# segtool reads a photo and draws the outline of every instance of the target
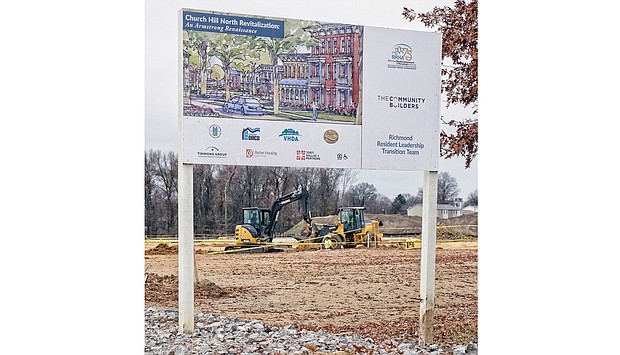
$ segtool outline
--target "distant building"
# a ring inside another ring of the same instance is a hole
[[[458,217],[464,214],[462,203],[462,199],[457,199],[451,204],[437,204],[437,217],[443,219]],[[415,204],[407,209],[407,216],[422,216],[422,204]]]
[[[467,206],[462,209],[464,215],[476,213],[478,212],[478,206]]]

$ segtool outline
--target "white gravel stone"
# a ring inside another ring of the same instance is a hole
[[[413,355],[424,354],[467,355],[477,353],[477,343],[471,343],[456,347],[452,350],[445,351],[434,345],[424,348],[409,340],[400,340],[393,339],[384,341],[379,344],[372,338],[362,338],[357,335],[336,335],[322,331],[315,332],[303,329],[298,330],[292,325],[280,328],[258,321],[248,321],[201,313],[196,315],[193,335],[178,334],[178,312],[169,310],[161,311],[148,307],[145,311],[145,354],[181,355],[202,354],[271,354],[275,353],[298,354],[308,354],[312,352],[303,345],[313,345],[317,352],[325,353],[340,352],[345,348],[351,350],[361,347],[375,354],[406,354]]]

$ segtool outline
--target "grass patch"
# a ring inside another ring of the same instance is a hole
[[[318,119],[342,122],[347,122],[354,123],[356,118],[352,117],[339,115],[322,112],[318,113]],[[297,111],[283,112],[282,110],[278,116],[293,119],[299,119],[297,120],[308,118],[313,118],[312,112],[306,111]],[[303,118],[298,117],[302,116]]]

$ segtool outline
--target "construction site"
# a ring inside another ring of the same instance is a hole
[[[257,320],[281,327],[292,325],[299,329],[322,330],[338,334],[351,334],[379,341],[389,339],[417,339],[419,318],[421,218],[407,215],[365,214],[363,208],[341,208],[338,214],[303,220],[277,237],[271,234],[281,206],[299,200],[303,211],[304,193],[298,190],[273,203],[272,209],[244,208],[244,223],[235,227],[235,235],[213,239],[195,240],[195,290],[194,301],[195,313],[210,313],[247,320]],[[446,346],[477,342],[478,324],[478,245],[477,212],[455,218],[437,220],[436,293],[433,333],[435,343]],[[145,245],[145,307],[178,310],[178,249],[175,240],[147,239]],[[253,211],[263,216],[256,220]]]

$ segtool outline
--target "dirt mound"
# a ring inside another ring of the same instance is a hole
[[[282,234],[283,236],[288,237],[292,237],[296,239],[302,239],[306,238],[309,234],[310,230],[306,222],[302,220],[294,226]],[[316,224],[320,227],[320,225],[327,224],[333,225],[333,222],[337,220],[339,216],[333,215],[328,215],[330,216],[313,217],[312,222]]]
[[[450,240],[468,238],[477,238],[478,232],[477,226],[479,214],[476,213],[448,219],[437,219],[437,227],[438,225],[437,236],[438,239]],[[422,218],[418,216],[412,216],[392,214],[373,214],[367,213],[365,218],[376,220],[383,222],[383,226],[380,227],[380,231],[386,236],[413,235],[421,235],[421,230]],[[284,235],[299,239],[307,232],[306,223],[303,220],[284,233]],[[331,224],[338,219],[338,215],[328,215],[330,216],[313,217],[313,223],[319,224]],[[451,226],[460,226],[454,228]]]
[[[145,254],[148,255],[165,255],[178,254],[178,246],[174,245],[169,245],[166,243],[160,243],[154,248],[145,250]]]
[[[447,219],[438,219],[437,239],[452,240],[457,239],[478,238],[478,216],[477,212],[472,214],[464,215],[458,217]]]
[[[383,222],[383,226],[380,227],[380,231],[386,235],[396,235],[403,234],[407,235],[412,234],[420,234],[422,221],[421,217],[393,214],[366,214],[366,217],[375,220]]]
[[[453,218],[445,219],[438,219],[438,225],[476,225],[477,227],[478,221],[478,213],[471,213],[473,214],[468,214]]]
[[[165,275],[161,276],[156,274],[148,273],[145,285],[145,301],[148,303],[165,303],[178,300],[178,277],[174,275]],[[228,294],[229,293],[210,281],[206,280],[201,280],[200,283],[196,284],[194,289],[195,299],[219,298]]]
[[[195,285],[195,289],[199,290],[204,293],[205,296],[212,298],[216,298],[221,297],[227,294],[228,293],[214,283],[208,280],[202,280]]]

